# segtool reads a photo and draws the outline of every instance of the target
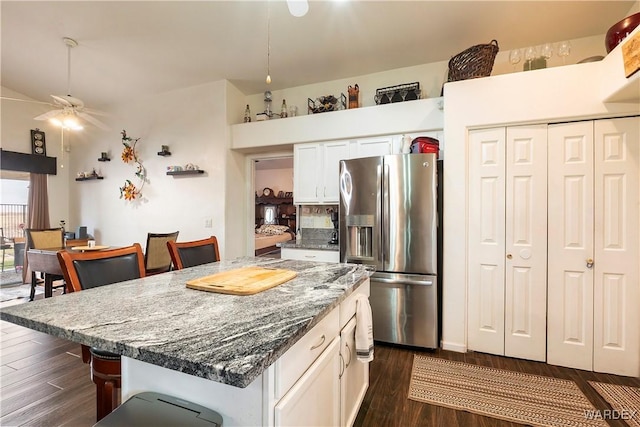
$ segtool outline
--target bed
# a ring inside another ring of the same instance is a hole
[[[278,225],[263,225],[255,230],[255,255],[258,256],[270,253],[279,249],[275,244],[288,241],[295,239],[295,233],[286,226]]]

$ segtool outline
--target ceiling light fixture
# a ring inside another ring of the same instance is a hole
[[[291,14],[296,17],[300,17],[305,16],[309,9],[309,5],[307,0],[287,0],[288,9]]]
[[[49,118],[51,123],[59,127],[70,130],[82,130],[83,128],[79,123],[73,109],[65,106],[56,116]],[[67,96],[71,97],[71,89],[70,85],[71,79],[71,49],[78,46],[77,41],[68,37],[64,37],[63,40],[67,48]]]

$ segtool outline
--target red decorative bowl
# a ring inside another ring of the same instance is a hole
[[[640,23],[640,12],[627,17],[613,25],[606,33],[605,42],[607,53],[611,52],[614,48],[624,40]]]

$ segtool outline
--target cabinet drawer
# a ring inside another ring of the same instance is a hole
[[[355,315],[356,311],[356,300],[359,295],[365,295],[368,297],[370,294],[370,280],[368,279],[363,283],[348,297],[341,303],[339,308],[340,312],[340,328],[343,328],[351,318]]]
[[[281,258],[284,259],[300,260],[305,261],[330,262],[339,262],[339,251],[323,250],[295,249],[291,248],[282,248],[281,253]]]
[[[339,310],[335,309],[330,313],[275,362],[275,399],[278,400],[283,396],[314,362],[323,351],[339,333]]]

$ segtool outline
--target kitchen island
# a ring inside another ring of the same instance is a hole
[[[242,258],[162,274],[5,308],[0,313],[2,319],[62,338],[121,354],[123,358],[122,364],[123,400],[141,391],[155,391],[186,399],[217,411],[224,417],[224,425],[279,425],[312,422],[315,413],[320,421],[332,425],[352,423],[368,384],[368,365],[356,361],[352,339],[355,332],[355,300],[359,294],[368,295],[368,270],[360,265],[252,258]],[[295,279],[255,295],[237,296],[199,291],[185,288],[186,281],[220,272],[255,265],[294,270],[299,274]],[[354,381],[346,381],[348,369]]]

